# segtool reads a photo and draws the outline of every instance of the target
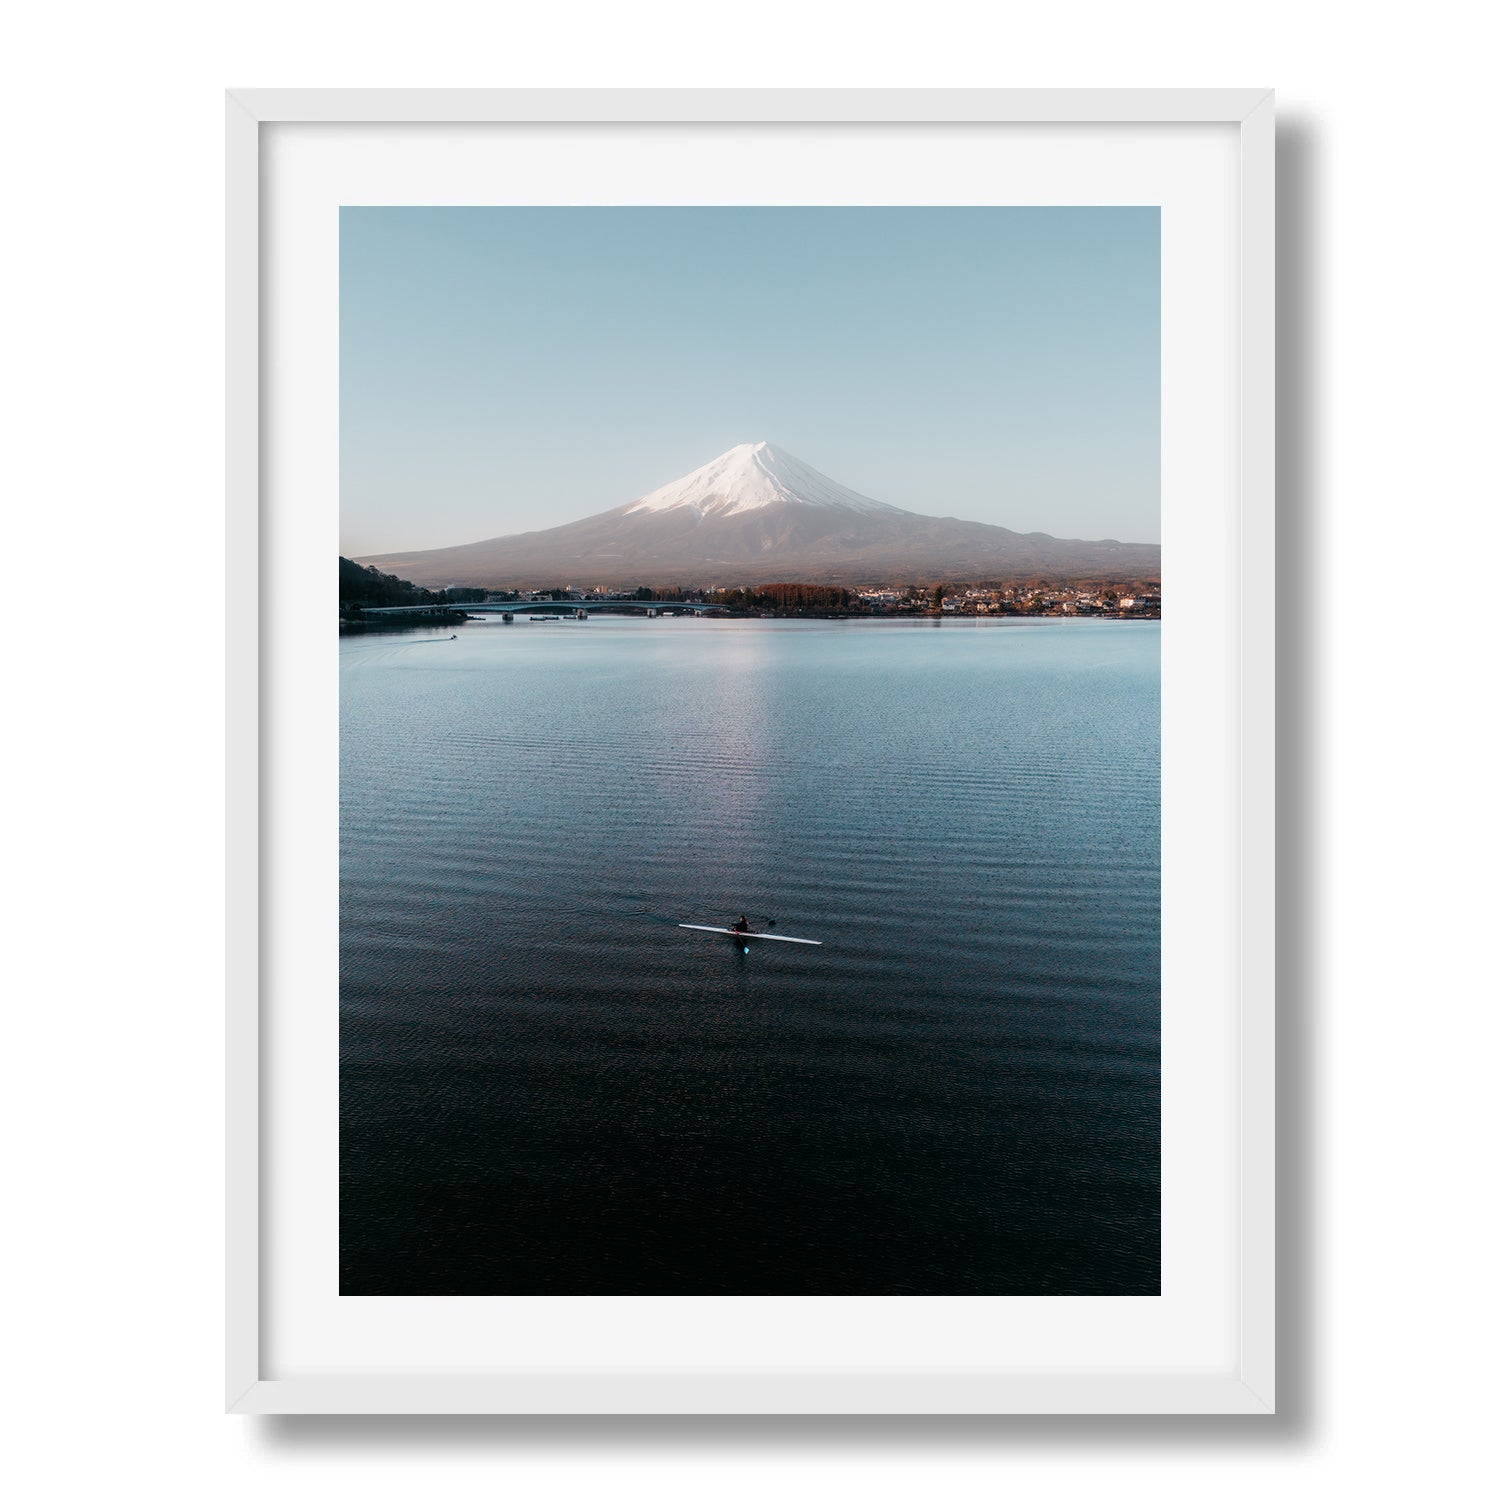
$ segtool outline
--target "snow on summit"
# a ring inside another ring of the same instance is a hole
[[[647,494],[624,508],[624,515],[689,509],[701,518],[737,515],[780,504],[840,509],[860,513],[892,512],[898,509],[851,491],[782,450],[763,441],[737,445],[686,476]]]

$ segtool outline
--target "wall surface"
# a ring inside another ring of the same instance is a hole
[[[1443,0],[1403,13],[1326,3],[981,5],[723,4],[397,5],[270,1],[235,8],[145,3],[24,9],[8,26],[6,275],[8,568],[30,598],[60,585],[68,602],[9,630],[12,933],[4,1100],[9,1144],[6,1468],[24,1495],[98,1494],[135,1486],[163,1496],[479,1495],[903,1494],[1194,1497],[1467,1494],[1493,1482],[1495,1284],[1491,1085],[1496,994],[1481,937],[1494,909],[1490,627],[1496,554],[1493,136],[1481,8]],[[213,606],[222,545],[221,91],[227,84],[609,86],[1274,85],[1281,110],[1281,638],[1283,642],[1283,991],[1291,1053],[1285,1073],[1285,1414],[1273,1420],[759,1422],[250,1420],[220,1414],[220,624]]]

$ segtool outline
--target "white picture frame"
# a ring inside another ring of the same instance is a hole
[[[227,1410],[239,1413],[910,1414],[965,1413],[1274,1413],[1274,626],[1265,607],[1274,578],[1274,99],[1269,90],[248,90],[227,94],[227,484],[228,612],[227,1213]],[[377,1369],[278,1371],[268,1357],[272,1302],[263,1154],[266,1104],[279,1085],[266,1071],[265,1011],[278,933],[265,927],[264,829],[279,789],[266,781],[262,752],[281,686],[262,677],[263,645],[279,580],[261,571],[267,486],[274,483],[276,434],[262,421],[278,370],[262,361],[262,323],[268,271],[263,209],[275,169],[267,128],[286,125],[532,125],[574,123],[598,126],[734,124],[747,130],[788,125],[1211,127],[1232,132],[1237,218],[1232,279],[1237,350],[1224,382],[1239,394],[1227,424],[1239,587],[1218,606],[1235,647],[1236,744],[1220,769],[1235,784],[1237,847],[1226,850],[1225,881],[1237,891],[1235,968],[1236,1181],[1225,1186],[1237,1209],[1232,1251],[1221,1269],[1234,1356],[1212,1369],[1136,1371],[1122,1366],[991,1370],[972,1363],[859,1373],[813,1362],[791,1371],[735,1367],[732,1355],[711,1372],[606,1366],[504,1371],[403,1369],[398,1349]]]

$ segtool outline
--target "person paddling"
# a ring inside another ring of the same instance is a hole
[[[737,933],[745,933],[749,930],[747,918],[742,914],[733,926],[732,930]]]

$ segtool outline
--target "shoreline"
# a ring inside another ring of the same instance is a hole
[[[1034,613],[983,614],[964,612],[894,612],[890,613],[791,611],[774,613],[752,612],[731,612],[694,618],[739,621],[766,620],[819,620],[891,624],[912,623],[940,625],[946,622],[962,623],[1029,624],[1048,622],[1110,621],[1124,623],[1161,621],[1160,612]],[[419,616],[406,615],[398,619],[340,620],[339,636],[423,631],[483,623],[480,617],[437,611]],[[520,608],[515,613],[529,620],[548,619],[571,624],[585,624],[564,611],[539,610],[532,614]],[[631,618],[629,612],[599,618]],[[669,608],[661,618],[673,615]]]

